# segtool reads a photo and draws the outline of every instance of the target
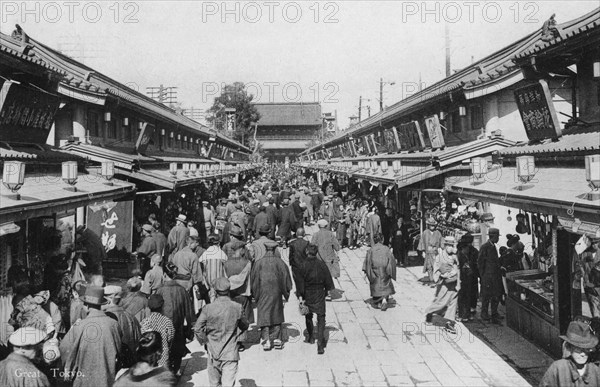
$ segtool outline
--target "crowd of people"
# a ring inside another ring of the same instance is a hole
[[[181,374],[182,359],[188,352],[187,344],[196,339],[206,350],[210,386],[235,385],[241,352],[249,346],[248,331],[253,324],[260,332],[260,345],[264,351],[282,350],[286,343],[284,304],[290,298],[293,287],[306,323],[305,343],[316,344],[318,354],[323,354],[327,345],[325,330],[327,302],[331,300],[341,270],[338,251],[367,246],[362,269],[370,285],[372,307],[385,312],[392,305],[397,268],[407,265],[408,252],[416,247],[423,257],[427,283],[436,288],[433,303],[426,309],[425,322],[431,323],[434,315],[444,315],[445,329],[454,333],[456,321],[472,321],[480,299],[482,319],[499,322],[498,304],[507,296],[502,275],[526,265],[521,242],[511,235],[505,248],[498,246],[500,231],[494,228],[487,229],[488,239],[478,251],[473,245],[473,235],[465,234],[457,241],[453,236],[442,236],[434,219],[427,219],[427,229],[414,240],[414,225],[400,214],[390,214],[373,199],[354,193],[344,192],[334,183],[320,185],[312,178],[275,166],[266,166],[261,177],[250,180],[214,203],[204,200],[201,216],[179,213],[167,234],[153,215],[140,221],[141,240],[134,254],[139,265],[123,287],[105,283],[102,265],[104,251],[97,235],[84,227],[77,228],[78,241],[73,260],[62,254],[51,257],[42,287],[34,286],[25,269],[17,266],[10,271],[14,310],[9,323],[16,329],[9,339],[11,352],[0,364],[0,385],[13,386],[23,385],[40,386],[58,385],[95,386],[174,385]],[[574,324],[565,337],[568,361],[552,366],[545,378],[545,385],[561,385],[565,372],[575,370],[589,378],[598,370],[586,357],[597,343],[587,330],[589,325]],[[305,227],[316,225],[317,231],[307,240]],[[281,257],[285,251],[290,265]]]

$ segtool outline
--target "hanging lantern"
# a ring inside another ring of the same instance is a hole
[[[25,163],[17,161],[5,161],[4,163],[2,181],[3,185],[11,191],[11,192],[16,194],[16,200],[20,200],[20,194],[18,194],[18,190],[22,187],[24,183]]]
[[[392,167],[395,175],[397,175],[400,173],[401,169],[401,161],[399,160],[394,160],[392,163]]]
[[[388,161],[382,161],[381,164],[381,169],[384,175],[385,174],[386,174],[388,170],[389,166],[388,165]]]
[[[459,115],[465,117],[467,113],[466,112],[466,107],[464,106],[460,106],[459,109]]]
[[[600,61],[597,61],[593,63],[593,74],[594,78],[600,78]]]
[[[588,200],[600,200],[600,155],[589,155],[585,157],[585,161],[586,179],[589,185],[593,192],[588,193]]]
[[[471,169],[473,176],[476,180],[480,180],[483,179],[488,172],[488,163],[486,159],[480,157],[476,157],[471,160]]]
[[[373,160],[372,160],[370,164],[371,165],[371,169],[374,174],[377,173],[378,169],[378,166],[377,161]]]
[[[517,174],[519,181],[523,184],[527,183],[531,181],[535,175],[535,161],[534,156],[521,156],[516,158],[516,162]],[[522,189],[522,186],[519,188]]]
[[[188,163],[183,163],[182,166],[182,170],[185,177],[187,177],[189,173],[190,169],[190,164]]]
[[[161,136],[165,136],[166,132],[165,129],[161,129]]]
[[[105,112],[104,115],[104,121],[106,122],[110,122],[111,120],[111,112]]]
[[[62,178],[65,182],[73,187],[73,191],[77,193],[77,189],[74,185],[77,183],[78,173],[78,169],[77,162],[73,161],[62,162]]]
[[[114,184],[110,181],[113,179],[114,175],[114,162],[110,161],[103,161],[101,165],[101,174],[107,181],[107,185],[112,185]]]
[[[193,163],[189,165],[191,166],[190,167],[189,172],[191,175],[192,176],[196,176],[197,172],[197,164]]]
[[[177,163],[173,162],[174,163],[170,163],[169,170],[170,173],[175,179],[177,175]]]
[[[123,126],[129,126],[129,119],[128,117],[124,117],[123,120]]]

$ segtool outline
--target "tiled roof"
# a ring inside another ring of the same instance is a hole
[[[59,72],[65,76],[62,84],[79,89],[84,92],[88,91],[94,94],[110,94],[122,99],[126,103],[130,103],[134,109],[184,127],[189,130],[194,130],[210,137],[209,128],[181,114],[177,114],[174,110],[123,84],[53,49],[30,37],[29,42],[32,46],[26,59],[30,61],[36,61],[43,64],[47,67]],[[10,53],[21,57],[25,57],[18,52],[19,42],[7,35],[0,33],[0,47],[12,47]],[[245,152],[250,152],[250,150],[238,142],[225,136],[217,135],[218,142],[234,148],[239,148]]]
[[[573,38],[589,31],[600,27],[600,8],[598,8],[593,11],[577,19],[561,24],[560,27],[562,31],[562,36],[552,39],[551,41],[545,42],[540,41],[533,47],[527,50],[525,50],[515,55],[515,59],[519,59],[534,55],[549,48]]]
[[[0,32],[0,51],[6,53],[10,55],[42,67],[62,75],[66,75],[66,72],[46,62],[40,58],[32,55],[24,54],[21,49],[20,42],[7,35]]]
[[[497,51],[423,90],[391,106],[371,117],[362,121],[348,130],[340,133],[325,143],[309,149],[305,153],[311,153],[325,145],[327,147],[336,144],[350,135],[360,135],[381,126],[385,123],[409,114],[421,108],[426,104],[432,102],[435,98],[459,89],[467,90],[473,87],[478,87],[518,73],[520,70],[513,61],[515,55],[525,52],[540,44],[541,28],[506,47]],[[571,21],[560,24],[560,28],[568,35],[585,27],[593,19],[596,24],[599,17],[599,9]]]
[[[322,126],[321,105],[318,103],[258,103],[253,106],[255,106],[260,116],[258,123],[258,127],[273,126]]]
[[[7,160],[12,160],[25,161],[30,160],[51,162],[74,161],[83,160],[82,158],[76,155],[53,148],[47,145],[43,145],[33,144],[29,146],[25,145],[19,146],[9,146],[5,144],[5,146],[0,146],[0,159]]]
[[[533,155],[537,154],[558,155],[565,155],[565,153],[580,153],[589,154],[600,151],[600,132],[596,132],[572,134],[565,135],[559,138],[558,141],[546,140],[539,144],[531,145],[524,143],[520,144],[500,150],[500,153],[504,155]]]
[[[132,169],[136,168],[140,163],[147,162],[156,162],[157,158],[148,157],[135,154],[129,154],[93,145],[74,142],[66,144],[61,148],[73,154],[88,158],[93,161],[100,162],[109,160],[114,161],[117,166],[121,168]]]

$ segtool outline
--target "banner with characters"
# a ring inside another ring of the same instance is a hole
[[[111,202],[95,205],[91,205],[87,207],[87,227],[99,235],[106,252],[108,261],[114,261],[127,262],[132,251],[132,231],[133,209],[133,201],[115,202]]]

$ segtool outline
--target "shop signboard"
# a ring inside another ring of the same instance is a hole
[[[404,124],[401,124],[397,130],[397,134],[399,139],[400,145],[400,149],[406,151],[415,151],[424,149],[425,145],[423,137],[419,123],[416,121],[412,121]]]
[[[342,157],[342,155],[341,151],[340,146],[336,146],[332,148],[331,147],[331,151],[332,157]]]
[[[431,149],[439,149],[445,147],[445,142],[438,115],[437,114],[425,118],[425,123],[431,144]]]
[[[354,141],[348,141],[348,145],[350,149],[350,156],[356,156],[357,154],[356,146],[355,145]]]
[[[527,85],[514,91],[515,98],[527,136],[530,141],[537,141],[550,138],[557,138],[561,136],[561,130],[557,114],[552,101],[552,97],[546,80],[539,80],[538,82]]]
[[[60,104],[59,97],[41,90],[15,82],[8,80],[2,84],[0,91],[0,138],[6,142],[23,142],[41,144],[45,144]]]
[[[371,147],[370,142],[369,144],[368,136],[363,136],[361,139],[363,151],[363,154],[372,154]]]
[[[109,261],[127,262],[132,251],[132,239],[133,201],[111,202],[98,205],[92,205],[87,207],[87,227],[100,237]]]
[[[378,154],[378,150],[377,145],[375,141],[375,135],[373,134],[370,135],[366,137],[369,138],[370,138],[371,142],[372,150],[372,154]]]
[[[389,129],[384,129],[382,132],[383,144],[387,148],[387,152],[390,153],[394,153],[399,151],[400,150],[397,139],[397,134],[395,128],[387,128]]]
[[[155,126],[146,122],[144,122],[136,143],[135,148],[136,152],[143,154],[145,153],[152,138],[154,134]]]

